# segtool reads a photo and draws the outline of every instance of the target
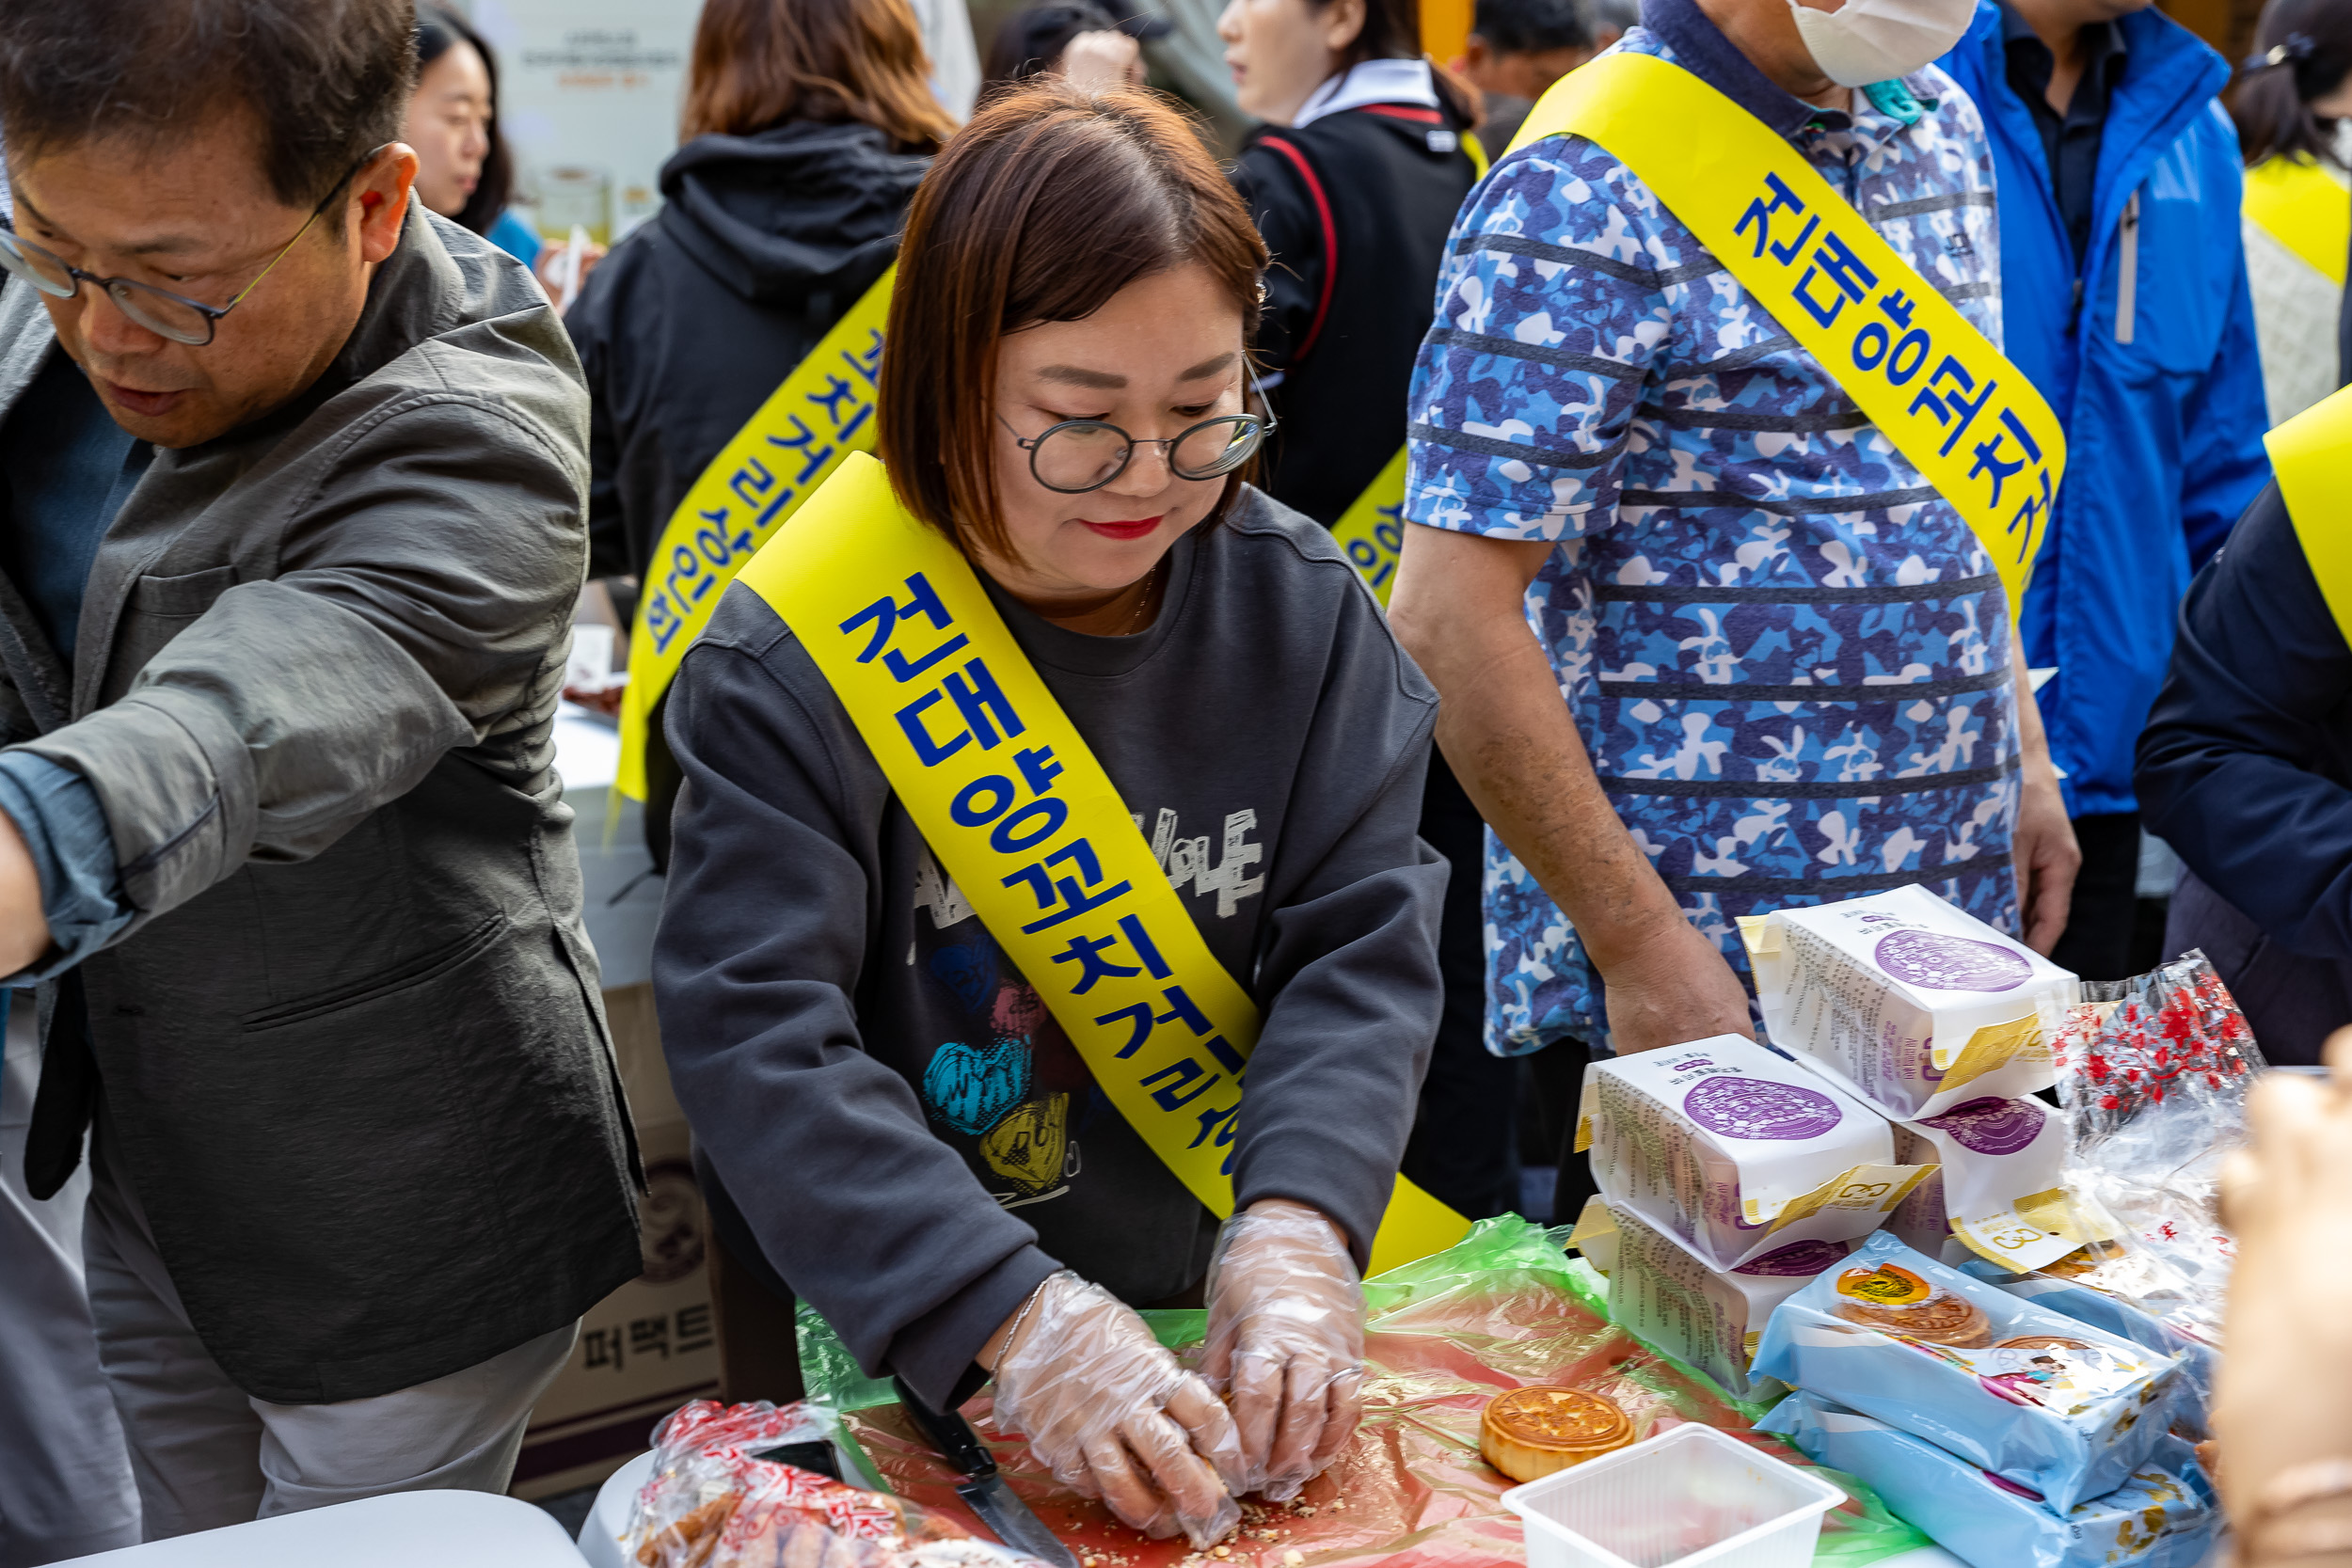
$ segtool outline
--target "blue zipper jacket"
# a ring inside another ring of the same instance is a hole
[[[2040,700],[2073,815],[2132,812],[2134,747],[2168,665],[2178,607],[2188,581],[2269,477],[2261,440],[2267,420],[2239,228],[2242,168],[2234,132],[2216,98],[2230,73],[2219,55],[2153,8],[2121,18],[2129,55],[2110,103],[2098,161],[2092,237],[2078,272],[2032,113],[2009,85],[2000,7],[1982,0],[1969,32],[1940,63],[1979,103],[1994,147],[1997,181],[2006,355],[2042,389],[2068,433],[2068,467],[2021,621],[2029,664],[2058,669]]]

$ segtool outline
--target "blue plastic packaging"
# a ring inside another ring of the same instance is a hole
[[[1751,1375],[1774,1377],[1911,1433],[2040,1495],[2058,1513],[2120,1487],[2168,1436],[2178,1359],[1991,1286],[1928,1258],[1882,1232],[1868,1238],[1844,1264],[1825,1271],[1776,1308],[1760,1341]],[[1904,1335],[1896,1325],[1915,1308],[1923,1336],[1931,1323],[1974,1320],[1971,1306],[1983,1315],[1972,1346]],[[2060,1344],[2005,1345],[2021,1338]]]
[[[2196,1568],[2210,1549],[2219,1518],[2213,1489],[2185,1440],[2168,1434],[2119,1488],[2058,1514],[2013,1485],[1925,1441],[1817,1396],[1800,1392],[1784,1401],[1757,1424],[1757,1430],[1786,1434],[1815,1462],[1856,1476],[1878,1491],[1892,1511],[1976,1568]]]
[[[1960,1265],[1963,1271],[2008,1292],[2153,1350],[2178,1357],[2180,1389],[2174,1404],[2172,1425],[2199,1439],[2209,1435],[2208,1415],[2218,1356],[2215,1350],[2118,1295],[2050,1273],[2011,1274],[1987,1259],[1971,1258]]]

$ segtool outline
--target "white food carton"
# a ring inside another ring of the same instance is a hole
[[[1677,1238],[1654,1228],[1629,1209],[1606,1204],[1578,1227],[1578,1241],[1593,1256],[1586,1230],[1605,1225],[1614,1230],[1609,1297],[1610,1318],[1647,1343],[1702,1370],[1737,1397],[1763,1399],[1782,1391],[1776,1380],[1751,1378],[1748,1370],[1761,1329],[1773,1307],[1822,1271],[1844,1260],[1855,1243],[1850,1241],[1800,1240],[1768,1252],[1735,1271],[1715,1270]]]
[[[2008,1100],[1986,1097],[1899,1128],[1898,1148],[1909,1147],[1940,1165],[1935,1186],[1950,1233],[1971,1251],[2016,1274],[2032,1273],[2092,1240],[2068,1203],[2061,1173],[2068,1137],[2060,1111],[2031,1097]]]
[[[1816,907],[1779,911],[1740,922],[1769,1036],[1775,1045],[1798,1055],[1894,1120],[1931,1118],[1974,1101],[2024,1097],[2055,1082],[2049,1029],[2080,994],[2075,975],[1921,888],[1911,887]]]
[[[1595,1181],[1606,1197],[1689,1244],[1710,1268],[1727,1271],[1801,1241],[1846,1242],[1877,1228],[1926,1171],[1894,1164],[1892,1129],[1883,1117],[1808,1069],[1741,1037],[1726,1036],[1595,1063],[1587,1071],[1578,1147],[1590,1147]]]

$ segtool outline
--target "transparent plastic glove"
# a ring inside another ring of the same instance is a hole
[[[1271,1501],[1288,1501],[1328,1465],[1355,1431],[1361,1410],[1363,1294],[1358,1273],[1341,1230],[1321,1213],[1303,1204],[1265,1199],[1226,1223],[1209,1279],[1207,1341],[1201,1371],[1231,1405],[1248,1471],[1241,1491],[1257,1491]]]
[[[1233,1496],[1244,1469],[1232,1417],[1200,1377],[1183,1369],[1134,1310],[1101,1288],[1066,1270],[1050,1276],[993,1368],[998,1423],[1024,1433],[1032,1451],[1065,1483],[1103,1501],[1127,1524],[1157,1538],[1184,1532],[1196,1548],[1205,1548],[1232,1531],[1241,1517]]]

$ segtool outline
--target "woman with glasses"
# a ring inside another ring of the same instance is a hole
[[[1264,1020],[1235,1119],[1216,1131],[1231,1147],[1236,1217],[1223,1227],[1123,1118],[1025,975],[942,867],[809,651],[748,581],[734,584],[671,689],[668,735],[685,779],[654,976],[671,1073],[714,1177],[786,1286],[823,1313],[868,1367],[898,1374],[929,1404],[957,1405],[993,1370],[997,1416],[1062,1477],[1141,1529],[1210,1543],[1238,1518],[1232,1496],[1292,1497],[1343,1444],[1356,1424],[1363,1262],[1391,1186],[1439,1002],[1433,940],[1446,871],[1413,833],[1435,699],[1326,531],[1252,488],[1244,476],[1265,431],[1249,365],[1266,259],[1246,212],[1180,112],[1139,88],[1089,94],[1044,77],[993,100],[946,149],[917,193],[900,254],[881,388],[881,456],[899,503],[967,559],[1009,633],[1097,761],[1213,958],[1244,986]],[[1133,1307],[1200,1304],[1210,1307],[1209,1374],[1232,1410],[1158,1347]],[[1048,786],[1060,765],[1041,743],[989,728],[990,687],[949,686],[1021,776]],[[1169,1110],[1209,1085],[1165,1084]],[[1179,992],[1160,1023],[1189,1022]]]

